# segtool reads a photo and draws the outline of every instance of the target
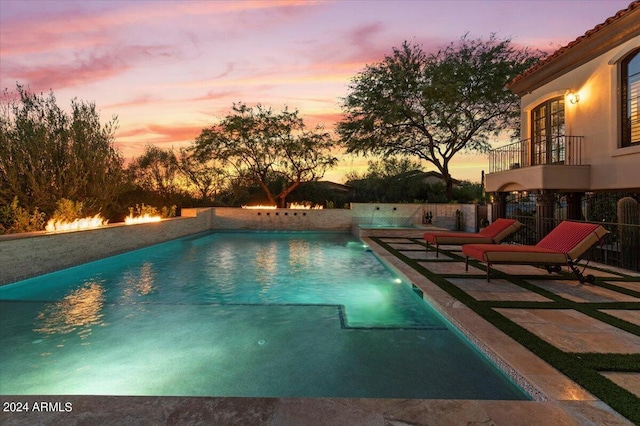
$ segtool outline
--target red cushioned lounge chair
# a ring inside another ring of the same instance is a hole
[[[439,245],[443,244],[456,245],[460,245],[473,243],[494,244],[498,244],[508,236],[520,229],[522,225],[518,220],[499,218],[478,233],[443,231],[424,232],[424,237],[426,244],[426,251],[429,251],[430,244],[435,245],[436,253],[436,257],[438,257],[439,251]]]
[[[585,277],[576,266],[576,262],[593,246],[598,242],[602,243],[604,237],[609,233],[601,225],[595,224],[563,221],[536,245],[506,245],[472,244],[462,245],[462,251],[466,258],[466,268],[468,272],[468,261],[470,257],[487,263],[487,282],[490,278],[491,264],[512,264],[545,265],[549,272],[559,272],[562,265],[567,265],[576,275],[581,283],[594,281],[592,274]]]

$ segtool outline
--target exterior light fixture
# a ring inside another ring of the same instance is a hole
[[[575,104],[579,102],[580,98],[579,94],[575,92],[571,91],[567,94],[567,98],[568,100],[571,104]]]

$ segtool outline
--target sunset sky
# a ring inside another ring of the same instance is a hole
[[[14,90],[18,81],[34,92],[54,92],[59,105],[67,109],[72,98],[95,102],[104,123],[117,114],[120,125],[115,143],[127,159],[140,155],[148,142],[164,148],[186,146],[204,129],[229,112],[234,102],[298,109],[309,127],[320,123],[332,130],[341,113],[340,98],[346,95],[349,82],[365,65],[379,61],[405,40],[417,42],[429,53],[458,39],[467,32],[473,39],[496,33],[499,38],[510,38],[518,46],[531,46],[551,53],[628,6],[631,0],[501,0],[325,1],[200,1],[110,0],[104,1],[0,0],[0,88]],[[479,181],[481,170],[488,168],[488,156],[463,155],[451,166],[454,178]],[[343,183],[345,172],[366,167],[366,160],[344,156],[339,166],[326,174],[325,179]]]

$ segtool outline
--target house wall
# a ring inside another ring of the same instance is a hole
[[[578,92],[580,101],[573,105],[565,99],[565,111],[566,135],[584,136],[582,148],[582,164],[590,165],[589,189],[595,191],[621,189],[640,189],[640,146],[619,148],[619,91],[620,81],[618,64],[626,55],[640,46],[640,36],[637,36],[594,59],[523,96],[521,100],[522,114],[522,139],[530,138],[531,132],[530,114],[532,109],[544,101],[554,97],[567,95],[568,91]]]

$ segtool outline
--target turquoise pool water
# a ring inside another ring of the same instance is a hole
[[[405,283],[387,268],[360,242],[348,234],[308,233],[227,233],[200,234],[0,287],[0,372],[0,395],[134,395],[296,397],[360,397],[458,399],[530,399],[465,340]]]

